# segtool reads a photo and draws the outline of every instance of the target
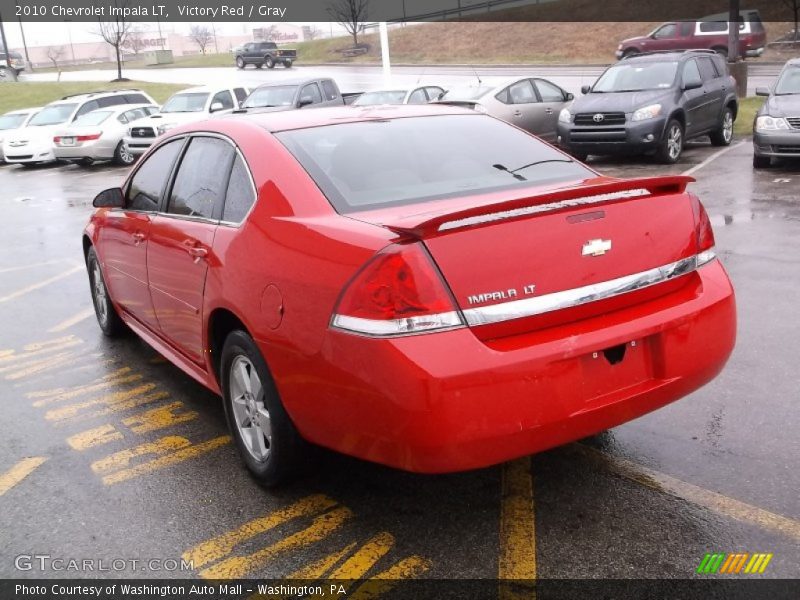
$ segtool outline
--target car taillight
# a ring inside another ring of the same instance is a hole
[[[53,139],[53,143],[60,143],[61,137],[59,136],[55,136]]]
[[[80,142],[97,140],[101,137],[101,133],[95,133],[93,134],[85,135],[81,135],[76,137],[76,140]]]
[[[710,220],[706,211],[699,199],[695,199],[694,208],[697,242],[697,268],[713,260],[716,256],[715,249],[715,240]]]
[[[346,286],[337,304],[331,323],[333,327],[361,334],[380,337],[404,335],[461,327],[464,323],[450,292],[437,268],[423,246],[417,243],[406,245],[392,245],[381,251],[368,261]]]

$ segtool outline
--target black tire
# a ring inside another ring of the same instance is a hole
[[[125,332],[126,326],[119,316],[112,302],[105,283],[100,265],[94,247],[88,251],[86,260],[92,298],[98,323],[104,335],[112,338]]]
[[[261,69],[263,67],[263,63],[255,63],[255,65],[254,65],[257,69]]]
[[[90,158],[82,158],[77,161],[77,164],[84,167],[91,166],[94,162],[94,160]]]
[[[113,160],[115,164],[122,166],[129,166],[135,163],[137,157],[129,151],[125,145],[124,141],[120,141],[115,150]]]
[[[636,55],[640,53],[639,51],[633,48],[629,48],[624,51],[622,55],[622,58],[628,58],[632,56]]]
[[[718,129],[710,133],[709,137],[713,146],[728,146],[731,144],[733,137],[734,115],[732,109],[729,107],[725,107],[723,111]]]
[[[287,69],[291,68],[293,63],[292,62],[291,60],[284,60],[283,62],[283,66]]]
[[[579,152],[570,152],[570,155],[576,160],[580,162],[584,163],[586,162],[588,158],[588,154]]]
[[[771,167],[771,157],[767,156],[761,156],[754,154],[753,157],[753,169],[765,169]]]
[[[236,66],[239,70],[244,69],[246,65],[243,58],[241,56],[237,56],[239,57],[236,57]]]
[[[274,487],[286,481],[298,472],[303,454],[304,444],[282,404],[267,365],[253,339],[245,331],[237,330],[229,334],[224,344],[220,361],[221,384],[227,421],[243,462],[255,479],[264,487]],[[234,407],[234,394],[238,392],[243,380],[241,375],[234,375],[241,369],[251,376],[245,380],[253,384],[252,373],[254,369],[262,390],[256,394],[241,394]],[[269,437],[256,425],[263,422],[265,412],[270,431]],[[245,440],[242,429],[248,429],[253,436]],[[258,446],[253,450],[249,447],[255,444]],[[261,459],[255,454],[262,454]]]
[[[661,140],[659,142],[655,155],[657,161],[663,164],[673,164],[678,161],[682,153],[684,142],[684,132],[682,124],[677,119],[670,119],[665,130]]]
[[[266,56],[264,59],[264,63],[269,69],[273,69],[275,65],[275,63],[274,59],[270,56]]]

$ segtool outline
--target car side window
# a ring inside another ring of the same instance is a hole
[[[562,89],[546,80],[536,79],[534,81],[542,102],[565,102],[565,96]]]
[[[311,102],[313,104],[322,102],[322,97],[318,85],[315,83],[311,83],[304,86],[301,90],[300,94],[300,98],[301,102],[309,99]]]
[[[537,102],[537,98],[535,94],[534,90],[530,81],[526,79],[513,84],[508,88],[510,100],[512,104],[524,104]]]
[[[211,101],[211,105],[217,103],[221,103],[224,109],[230,109],[234,108],[234,104],[229,90],[225,90],[215,94]]]
[[[684,86],[691,84],[702,84],[702,80],[696,61],[693,59],[687,61],[684,65],[682,74],[682,78]]]
[[[217,138],[207,137],[193,137],[182,159],[172,189],[166,213],[175,215],[192,216],[214,219],[217,213],[216,209],[221,206],[225,192],[226,178],[223,174],[228,172],[234,153],[233,147],[227,142]]]
[[[74,118],[77,118],[92,111],[96,110],[100,108],[99,104],[96,100],[92,100],[85,103],[76,113]]]
[[[427,97],[423,88],[419,88],[414,91],[409,97],[408,104],[423,104],[428,102]]]
[[[692,35],[694,28],[694,23],[690,22],[681,22],[680,25],[680,37],[686,37]]]
[[[666,24],[657,30],[654,36],[655,39],[667,39],[676,37],[677,27],[674,23],[669,23],[671,24]]]
[[[142,94],[125,94],[124,97],[126,103],[133,104],[146,104],[152,101],[148,99]]]
[[[696,59],[698,63],[700,73],[704,82],[710,81],[718,77],[718,74],[714,65],[710,58],[703,57]]]
[[[425,87],[429,100],[434,101],[432,100],[437,100],[444,91],[443,89],[437,86]]]
[[[240,223],[246,215],[255,201],[255,195],[250,175],[247,167],[242,158],[237,154],[232,168],[229,182],[225,198],[225,202],[222,220],[231,223]]]
[[[322,80],[322,86],[325,97],[327,101],[331,101],[336,99],[339,97],[338,92],[336,87],[331,80]]]
[[[247,98],[247,93],[245,89],[240,87],[238,87],[233,90],[236,97],[237,102],[240,103],[245,100],[246,96]]]
[[[133,210],[146,211],[154,211],[158,209],[159,201],[170,174],[175,160],[183,144],[183,139],[177,139],[164,144],[147,157],[135,173],[128,187],[126,202],[126,208]]]
[[[244,48],[243,48],[245,52],[252,52],[254,49],[254,44],[250,43],[246,44],[245,44]]]
[[[122,113],[118,115],[117,119],[119,123],[125,124],[129,123],[130,120],[128,116],[128,113]]]

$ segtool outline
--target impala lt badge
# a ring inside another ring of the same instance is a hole
[[[612,249],[612,245],[611,240],[595,239],[586,242],[582,248],[582,256],[601,256]]]

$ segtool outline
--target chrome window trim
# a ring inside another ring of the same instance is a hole
[[[466,322],[471,327],[491,324],[548,313],[618,296],[677,278],[695,271],[715,258],[714,250],[708,250],[702,253],[685,258],[666,265],[607,281],[535,297],[486,306],[467,309],[463,311]]]

